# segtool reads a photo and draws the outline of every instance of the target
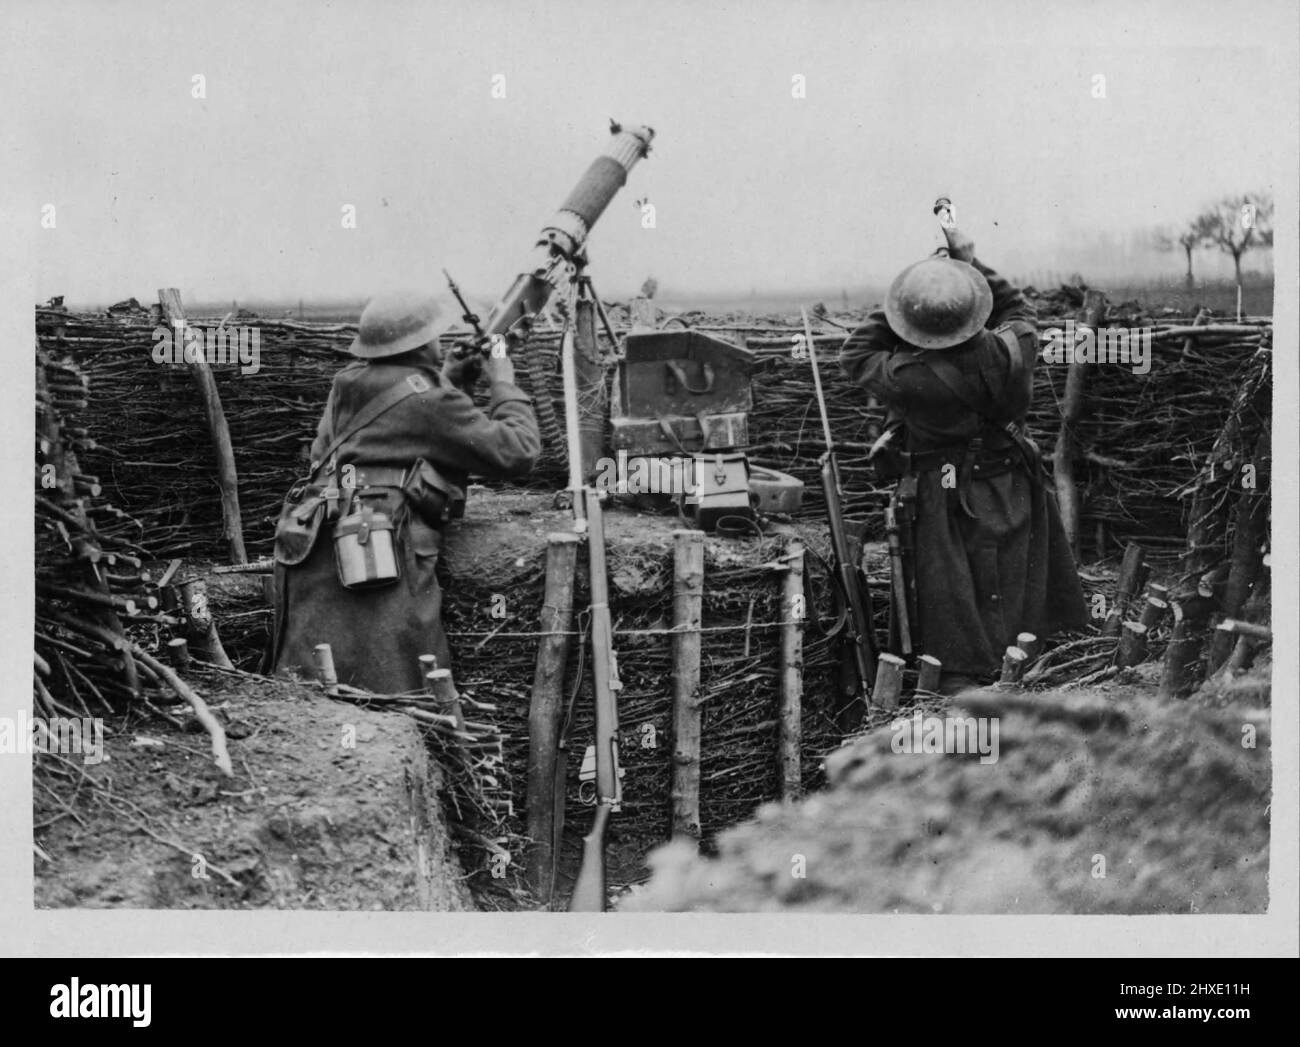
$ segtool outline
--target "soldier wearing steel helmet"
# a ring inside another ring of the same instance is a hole
[[[943,662],[942,689],[949,693],[992,678],[1006,649],[1023,630],[1042,636],[1087,622],[1082,592],[1052,492],[1045,486],[1039,451],[1024,432],[1038,347],[1033,308],[1016,288],[974,257],[974,244],[953,227],[947,251],[909,266],[893,281],[885,305],[849,336],[840,353],[841,366],[851,379],[879,397],[888,410],[883,448],[872,457],[879,476],[897,480],[893,503],[906,534],[908,586],[913,598],[915,648]]]
[[[528,472],[541,451],[540,435],[529,397],[515,385],[513,365],[507,355],[444,360],[438,340],[453,320],[433,296],[413,291],[378,295],[365,306],[351,351],[357,359],[336,374],[311,450],[311,472],[289,492],[276,531],[276,612],[271,661],[274,668],[312,675],[314,646],[328,642],[341,683],[387,693],[417,690],[422,684],[419,655],[434,654],[440,667],[450,668],[450,654],[441,623],[441,591],[434,574],[446,525],[460,512],[469,476],[508,477]],[[344,550],[359,554],[363,572],[369,556],[375,575],[359,583],[345,571]],[[481,372],[489,381],[490,399],[484,411],[469,396]],[[383,555],[393,542],[391,562]]]

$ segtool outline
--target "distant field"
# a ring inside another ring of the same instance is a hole
[[[1180,285],[1118,285],[1104,287],[1111,301],[1116,303],[1134,299],[1147,308],[1171,307],[1187,312],[1192,312],[1203,306],[1225,315],[1234,314],[1236,309],[1236,286],[1230,283],[1208,283],[1189,290]],[[1274,304],[1274,287],[1272,282],[1250,282],[1243,287],[1242,304],[1243,314],[1253,316],[1272,316]]]
[[[856,312],[882,304],[887,287],[847,290],[840,289],[818,292],[760,292],[747,295],[695,295],[665,294],[655,301],[667,313],[703,312],[714,316],[732,314],[755,316],[797,314],[799,307],[824,303],[832,314]],[[1085,276],[1085,281],[1104,290],[1113,304],[1133,300],[1150,309],[1168,307],[1191,313],[1203,305],[1223,314],[1230,314],[1236,309],[1236,287],[1230,282],[1206,281],[1189,290],[1180,282],[1095,281]],[[290,302],[237,302],[238,306],[268,318],[298,317],[314,322],[356,322],[364,303],[294,301]],[[1253,316],[1273,315],[1274,285],[1269,278],[1251,275],[1243,290],[1243,312]],[[229,302],[199,303],[192,307],[192,315],[225,315],[234,303]],[[1052,289],[1048,286],[1038,286],[1040,292]]]

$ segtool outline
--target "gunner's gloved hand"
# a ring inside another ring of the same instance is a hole
[[[449,356],[443,365],[442,374],[443,379],[468,394],[472,392],[483,371],[483,357],[477,353],[471,353],[461,358]]]

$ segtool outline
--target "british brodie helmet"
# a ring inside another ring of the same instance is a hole
[[[398,291],[377,295],[367,303],[360,317],[358,334],[350,346],[350,353],[365,360],[397,355],[432,343],[456,321],[454,315],[443,309],[434,295],[417,291]]]
[[[992,312],[992,293],[985,278],[973,266],[955,259],[939,256],[925,259],[904,269],[894,281],[889,291],[885,306],[886,319],[894,333],[914,347],[927,350],[945,349],[964,343],[983,327]]]

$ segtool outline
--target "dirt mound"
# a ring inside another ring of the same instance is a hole
[[[107,722],[103,762],[82,764],[81,758],[39,757],[35,791],[35,902],[38,907],[401,909],[472,909],[439,807],[440,774],[413,722],[405,715],[370,711],[326,700],[308,689],[279,681],[224,678],[205,672],[194,680],[225,725],[236,777],[224,778],[212,763],[206,734],[178,706],[162,712],[178,721],[136,713]]]
[[[1249,913],[1266,911],[1270,780],[1269,711],[1257,686],[1238,690],[1251,704],[1235,702],[1218,691],[1212,699],[1163,704],[1154,697],[1152,665],[1139,677],[1100,689],[1037,693],[988,690],[966,694],[946,714],[997,719],[996,762],[982,762],[980,755],[903,752],[894,725],[876,729],[827,758],[828,791],[796,805],[765,804],[754,820],[719,836],[719,859],[707,862],[681,841],[669,844],[649,857],[656,875],[623,903],[625,911],[852,911],[902,913]]]

